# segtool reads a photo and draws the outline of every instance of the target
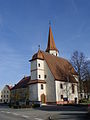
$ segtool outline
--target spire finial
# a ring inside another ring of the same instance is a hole
[[[40,50],[40,45],[38,45],[38,50]]]
[[[51,26],[51,20],[49,20],[49,26]]]

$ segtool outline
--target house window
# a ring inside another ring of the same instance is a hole
[[[47,77],[47,75],[44,75],[45,80]]]
[[[43,84],[41,84],[41,89],[43,89]]]
[[[81,95],[80,93],[81,99],[83,97],[82,93]]]
[[[39,75],[39,78],[41,78],[41,75]]]
[[[38,67],[40,67],[40,63],[39,62]]]
[[[72,93],[74,93],[75,92],[73,83],[72,85]]]
[[[8,99],[8,94],[7,97]]]
[[[61,95],[61,99],[63,99],[63,95]]]
[[[62,90],[63,88],[63,84],[61,82],[60,87]]]

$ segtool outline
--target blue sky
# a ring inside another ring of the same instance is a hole
[[[40,44],[42,50],[45,50],[47,45],[49,26],[49,20],[51,20],[52,31],[56,45],[59,50],[60,54],[60,57],[65,57],[63,58],[69,59],[74,50],[77,50],[83,52],[86,56],[86,57],[90,58],[90,0],[0,0],[0,89],[6,84],[13,84],[17,83],[20,79],[22,79],[24,75],[30,75],[30,69],[29,58],[30,60],[32,56],[38,49],[38,45]]]

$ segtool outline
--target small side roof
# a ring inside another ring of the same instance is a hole
[[[29,82],[30,82],[31,77],[30,76],[26,76],[28,77],[25,77],[18,82],[11,90],[22,88],[26,88],[27,87]]]

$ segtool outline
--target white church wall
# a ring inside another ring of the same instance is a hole
[[[38,59],[31,62],[32,65],[31,66],[31,72],[32,70],[31,75],[31,80],[36,80],[36,79],[40,80],[44,80],[44,60],[40,60]],[[36,100],[41,101],[41,95],[44,93],[46,96],[46,86],[47,85],[43,84],[43,88],[44,88],[42,91],[41,87],[41,83],[36,83],[38,84],[31,84],[30,87],[30,100],[34,101],[38,101]],[[39,77],[40,74],[40,79]]]
[[[38,58],[37,63],[37,79],[42,80],[44,80],[44,60],[39,60]],[[39,78],[39,76],[40,76],[40,77]]]
[[[46,80],[46,93],[47,97],[46,95],[46,101],[49,102],[56,102],[56,96],[55,87],[55,83],[54,78],[46,62],[46,60],[44,63],[45,73],[47,76],[45,80]]]
[[[37,59],[37,68],[40,69],[38,68],[43,69],[44,69],[44,60]],[[40,63],[40,68],[39,66]]]
[[[60,56],[59,55],[58,51],[52,50],[50,50],[49,53],[56,56]]]
[[[38,60],[31,61],[31,80],[37,80],[35,79],[44,80],[44,60],[42,60],[36,59]],[[40,74],[40,79],[39,77]]]
[[[61,96],[62,94],[65,98],[66,97],[65,88],[66,88],[64,84],[65,84],[65,82],[57,81],[55,81],[56,91],[56,101],[61,101],[62,99],[61,100]],[[60,88],[60,84],[64,85],[63,86],[63,89]]]
[[[74,85],[74,93],[72,93],[72,83],[69,83],[59,81],[55,81],[56,87],[56,101],[62,101],[61,96],[62,94],[63,96],[63,98],[67,98],[67,96],[69,101],[74,101],[77,96],[77,100],[78,98],[77,85],[76,83],[73,83]],[[63,86],[63,87],[61,90],[60,85],[61,83]]]
[[[32,60],[34,61],[31,61],[31,80],[33,80],[37,79],[37,73],[36,69],[37,65],[37,61],[36,60]]]
[[[31,84],[29,87],[29,91],[30,95],[28,96],[31,98],[28,98],[32,101],[38,101],[38,84]]]
[[[40,83],[38,85],[38,100],[41,101],[41,96],[43,93],[46,97],[46,84]],[[41,89],[41,84],[43,84],[43,89]]]
[[[44,70],[37,70],[37,79],[42,80],[44,80]],[[40,77],[39,78],[39,76],[40,76]]]
[[[31,71],[36,69],[37,65],[37,60],[33,60],[32,62],[31,60]]]
[[[37,71],[35,70],[36,71],[31,71],[31,80],[36,80],[37,78]]]

